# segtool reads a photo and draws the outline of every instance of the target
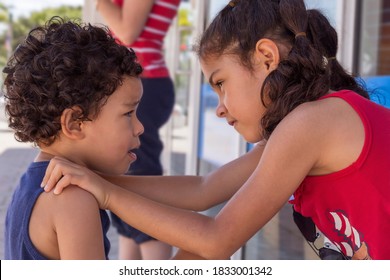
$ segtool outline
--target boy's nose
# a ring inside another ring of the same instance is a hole
[[[137,119],[137,123],[134,130],[136,136],[139,136],[144,133],[144,127],[142,123],[138,120],[138,117]]]

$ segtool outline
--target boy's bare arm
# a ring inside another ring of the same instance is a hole
[[[79,188],[69,187],[64,192],[62,196],[55,196],[57,205],[55,213],[52,213],[54,226],[57,235],[59,251],[61,259],[85,260],[101,259],[105,259],[104,243],[103,238],[103,233],[98,204],[94,197],[89,193]]]

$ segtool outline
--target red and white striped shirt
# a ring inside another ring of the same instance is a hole
[[[177,13],[180,2],[180,0],[156,0],[154,4],[147,20],[145,26],[140,35],[132,45],[127,45],[135,51],[140,62],[144,69],[143,76],[149,78],[164,77],[168,77],[169,73],[164,59],[163,48],[164,39],[169,27]],[[114,0],[114,3],[122,7],[124,0]],[[118,38],[116,38],[118,42],[124,45]]]

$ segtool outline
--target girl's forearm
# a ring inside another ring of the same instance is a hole
[[[107,180],[114,184],[155,201],[175,207],[197,211],[201,211],[209,208],[211,206],[205,205],[202,192],[202,177],[198,176],[117,176],[101,175]]]
[[[161,203],[180,208],[198,211],[206,210],[231,198],[249,177],[254,170],[262,154],[265,145],[257,145],[251,151],[237,159],[223,166],[206,176],[111,176],[103,175],[104,178],[114,184],[153,200]]]
[[[215,227],[214,218],[205,216],[191,211],[176,208],[164,205],[150,200],[121,188],[112,186],[109,190],[110,194],[105,207],[120,216],[125,222],[154,237],[160,240],[206,259],[225,258],[230,256],[219,256],[220,252],[217,246],[223,234],[219,229]]]
[[[203,260],[205,259],[199,256],[183,250],[181,249],[178,250],[178,251],[172,259],[177,260]]]

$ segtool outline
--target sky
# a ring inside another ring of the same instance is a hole
[[[63,5],[81,6],[84,4],[84,0],[0,0],[0,3],[4,4],[10,8],[14,18],[21,16],[27,16],[33,11],[38,11],[48,7],[57,7]]]

